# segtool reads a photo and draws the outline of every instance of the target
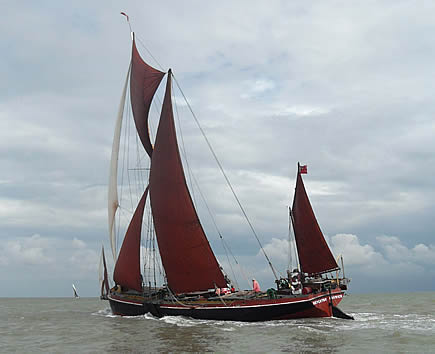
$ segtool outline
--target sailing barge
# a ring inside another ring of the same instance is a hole
[[[149,313],[155,316],[186,316],[197,319],[244,321],[261,321],[334,316],[349,318],[336,307],[344,295],[348,281],[345,277],[325,278],[324,274],[340,270],[323,236],[312,209],[300,173],[306,173],[306,166],[298,166],[295,194],[291,214],[299,260],[300,268],[288,273],[288,278],[278,278],[265,252],[275,277],[276,287],[265,292],[256,292],[252,290],[236,291],[220,266],[211,248],[199,219],[187,185],[177,141],[171,94],[173,74],[170,69],[167,73],[166,88],[154,145],[151,143],[148,126],[148,117],[152,99],[165,73],[150,66],[142,59],[137,49],[134,34],[132,34],[132,56],[122,96],[113,142],[109,188],[109,231],[115,265],[113,275],[115,286],[109,290],[107,271],[104,258],[104,279],[101,283],[102,299],[108,299],[113,314],[133,316]],[[133,214],[118,254],[116,250],[115,231],[115,215],[119,206],[117,190],[117,175],[122,119],[128,82],[129,86],[131,106],[136,130],[144,149],[150,158],[150,167],[148,183]],[[165,284],[161,287],[144,283],[141,273],[140,250],[144,210],[147,197],[149,197],[154,228],[165,276]]]

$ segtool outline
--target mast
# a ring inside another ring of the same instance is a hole
[[[341,261],[342,277],[345,278],[345,273],[344,268],[343,257],[344,256],[340,255]]]
[[[115,283],[130,289],[142,292],[142,278],[140,270],[140,243],[143,217],[146,199],[148,192],[148,186],[145,190],[139,202],[128,227],[124,240],[117,259],[116,258],[116,249],[114,233],[114,216],[118,207],[117,186],[117,180],[118,158],[120,142],[120,134],[123,110],[127,85],[127,80],[126,80],[121,101],[115,132],[112,152],[111,171],[111,175],[109,185],[109,226],[111,237],[112,252],[116,262],[113,275]],[[152,146],[149,135],[148,124],[148,117],[151,103],[157,89],[165,73],[153,68],[144,62],[138,53],[135,42],[134,33],[132,36],[132,53],[129,71],[130,85],[130,100],[137,133],[143,145],[149,156],[152,154]]]
[[[326,242],[313,211],[301,177],[301,167],[298,162],[298,168],[295,191],[292,209],[292,220],[301,271],[310,275],[314,275],[329,272],[339,268]]]
[[[226,280],[209,244],[196,212],[186,181],[178,147],[171,100],[172,73],[169,69],[164,99],[154,149],[151,143],[148,128],[148,117],[151,101],[165,73],[158,71],[144,62],[137,50],[133,35],[131,68],[130,75],[130,97],[136,129],[140,139],[151,160],[149,183],[150,199],[156,236],[169,288],[175,293],[184,293],[228,286]],[[115,265],[114,276],[115,283],[127,288],[142,292],[142,280],[140,272],[140,235],[147,189],[138,205],[129,226]]]

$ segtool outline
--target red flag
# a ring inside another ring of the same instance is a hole
[[[127,20],[128,22],[129,20],[129,16],[124,12],[120,12],[120,14],[125,16]]]
[[[299,166],[299,170],[300,174],[307,174],[307,165],[301,165],[303,166]]]

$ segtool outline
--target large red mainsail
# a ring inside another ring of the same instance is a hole
[[[138,134],[143,145],[149,156],[151,157],[153,148],[150,140],[148,126],[148,116],[152,99],[165,73],[153,68],[144,62],[137,49],[134,38],[133,38],[131,67],[130,84],[130,88],[131,104],[135,123]]]
[[[318,224],[306,192],[299,169],[298,170],[297,179],[292,211],[293,224],[301,271],[310,274],[319,274],[334,270],[339,268],[325,240],[321,230]]]
[[[140,269],[140,246],[142,223],[146,199],[148,191],[148,187],[147,187],[134,213],[128,228],[115,265],[113,276],[115,283],[130,289],[133,289],[142,292],[142,279]]]
[[[186,182],[177,142],[171,99],[171,73],[169,70],[163,106],[151,161],[150,180],[149,184],[151,205],[158,244],[169,287],[174,293],[183,293],[211,289],[215,287],[223,287],[227,285],[224,276],[208,242],[193,204]]]

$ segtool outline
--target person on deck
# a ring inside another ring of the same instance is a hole
[[[299,271],[298,269],[294,269],[292,274],[291,275],[291,289],[293,294],[296,295],[300,295],[302,292],[301,276]]]
[[[253,285],[253,291],[255,292],[259,292],[261,291],[260,288],[259,284],[254,278],[252,279]]]

